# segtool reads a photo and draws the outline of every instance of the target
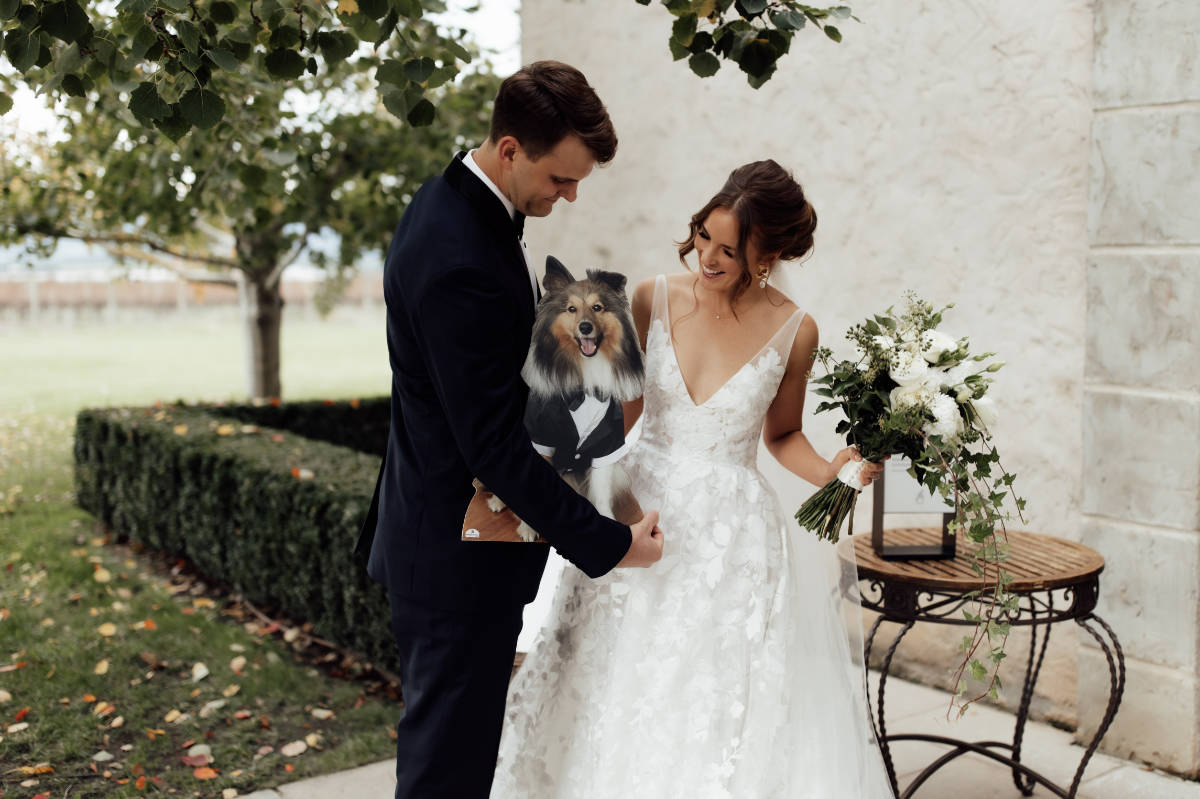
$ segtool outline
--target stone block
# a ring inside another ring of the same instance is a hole
[[[1188,530],[1200,529],[1200,397],[1193,399],[1099,390],[1085,386],[1083,401],[1083,512],[1129,521]]]
[[[1096,245],[1200,243],[1200,182],[1194,179],[1200,171],[1200,110],[1165,108],[1146,112],[1096,115],[1092,124],[1091,160],[1088,223],[1091,243]]]
[[[1094,102],[1098,108],[1173,102],[1200,99],[1200,66],[1192,55],[1200,50],[1200,5],[1192,2],[1165,2],[1161,0],[1098,0],[1094,5]]]
[[[1194,674],[1126,658],[1126,684],[1123,698],[1113,722],[1100,744],[1100,751],[1125,759],[1146,761],[1178,774],[1194,778],[1200,771],[1200,688]],[[1079,678],[1077,702],[1080,721],[1075,741],[1086,746],[1099,726],[1109,695],[1109,670],[1105,657],[1097,650],[1082,646],[1079,651]]]
[[[1178,391],[1200,392],[1200,329],[1195,322],[1200,303],[1200,254],[1138,254],[1097,254],[1090,257],[1087,272],[1087,330],[1085,379],[1091,381]]]
[[[1148,662],[1195,672],[1200,650],[1200,586],[1196,580],[1200,570],[1200,533],[1172,531],[1127,524],[1092,517],[1084,519],[1083,542],[1105,556],[1105,568],[1100,577],[1100,595],[1096,613],[1113,628],[1126,655]],[[1095,647],[1094,638],[1081,630],[1078,637],[1082,644]]]

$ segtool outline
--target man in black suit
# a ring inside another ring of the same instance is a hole
[[[388,346],[392,373],[391,427],[385,459],[359,549],[369,548],[368,573],[388,589],[406,709],[397,727],[397,799],[487,797],[494,772],[507,688],[524,605],[535,597],[549,550],[539,544],[463,542],[459,535],[476,476],[564,556],[592,578],[619,566],[649,566],[661,558],[663,539],[653,510],[631,528],[601,516],[563,482],[552,466],[535,453],[522,421],[528,391],[519,375],[530,341],[538,283],[520,238],[525,216],[546,217],[559,197],[573,203],[580,180],[615,154],[616,137],[604,106],[579,70],[557,62],[536,62],[505,80],[497,95],[489,139],[475,151],[458,154],[443,173],[424,184],[405,211],[390,246],[384,272]]]

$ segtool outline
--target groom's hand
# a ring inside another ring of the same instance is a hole
[[[632,541],[629,549],[624,557],[617,565],[618,568],[637,567],[648,567],[660,560],[662,556],[664,539],[663,532],[657,526],[659,515],[658,511],[652,510],[647,512],[639,522],[631,525]]]

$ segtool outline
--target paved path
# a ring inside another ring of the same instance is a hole
[[[941,734],[967,740],[1011,740],[1014,715],[988,706],[974,706],[960,722],[946,722],[949,694],[892,677],[887,684],[887,719],[889,732]],[[1096,753],[1085,772],[1077,799],[1200,799],[1200,783],[1182,780],[1127,761]],[[389,760],[337,773],[284,785],[276,789],[245,795],[242,799],[390,799],[393,794],[393,762]],[[917,793],[913,799],[961,799],[964,795],[992,799],[1021,799],[1008,771],[997,763],[979,756],[965,755],[939,771]],[[1068,788],[1084,748],[1073,744],[1072,734],[1046,724],[1031,722],[1026,726],[1022,762]],[[946,747],[922,742],[896,742],[892,749],[902,788],[936,756],[946,751]],[[1043,787],[1037,787],[1033,796],[1053,796]]]

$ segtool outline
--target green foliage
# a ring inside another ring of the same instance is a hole
[[[387,401],[370,401],[354,407],[349,404],[283,406],[267,411],[250,407],[179,406],[81,411],[76,421],[76,491],[79,504],[110,526],[118,536],[191,560],[207,577],[226,583],[253,602],[276,608],[287,616],[312,622],[315,634],[358,651],[380,664],[394,664],[385,591],[370,580],[351,552],[368,503],[380,457],[327,442],[356,427],[350,421],[358,415],[363,431],[386,427]],[[325,441],[242,422],[253,416],[293,424]],[[320,413],[325,413],[328,424],[321,430]]]
[[[701,0],[659,0],[675,17],[668,46],[675,60],[688,59],[689,68],[700,77],[709,77],[719,70],[722,60],[733,62],[744,72],[751,87],[757,89],[767,82],[775,73],[779,59],[788,53],[795,34],[810,24],[835,42],[841,42],[842,33],[827,21],[834,19],[856,19],[848,6],[814,7],[791,0]],[[649,5],[651,0],[635,0],[641,5]]]

